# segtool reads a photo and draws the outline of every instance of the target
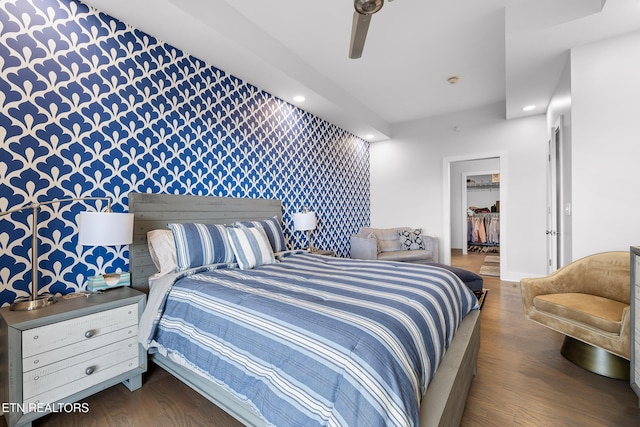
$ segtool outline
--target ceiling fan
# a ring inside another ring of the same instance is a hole
[[[353,21],[349,53],[349,58],[356,59],[362,56],[365,41],[372,15],[378,12],[384,6],[384,0],[354,0],[354,5],[355,11],[353,17]]]

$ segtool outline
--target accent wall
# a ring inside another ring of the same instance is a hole
[[[285,234],[294,247],[306,246],[304,233],[293,233],[291,214],[307,207],[317,212],[318,228],[314,234],[314,245],[348,256],[349,235],[370,222],[369,143],[262,90],[93,8],[72,0],[2,0],[0,14],[0,213],[35,202],[74,197],[111,197],[114,211],[126,211],[129,192],[182,194],[282,199]],[[64,294],[82,289],[89,275],[128,270],[128,247],[98,248],[77,245],[77,220],[80,210],[103,210],[104,202],[60,203],[42,207],[39,216],[39,286],[42,291]],[[17,296],[28,296],[31,279],[31,210],[0,217],[0,305],[10,304]]]

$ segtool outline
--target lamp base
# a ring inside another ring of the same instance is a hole
[[[27,297],[19,298],[11,304],[10,309],[12,311],[25,311],[36,310],[53,304],[57,302],[56,296],[49,294],[38,296],[35,300]]]
[[[311,239],[311,230],[307,230],[307,241],[309,246],[308,249],[310,252],[314,252],[314,248]]]

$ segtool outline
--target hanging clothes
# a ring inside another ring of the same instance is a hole
[[[499,245],[500,241],[500,228],[499,213],[475,213],[467,217],[467,235],[469,244],[476,244]]]

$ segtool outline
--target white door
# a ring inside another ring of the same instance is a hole
[[[559,188],[559,156],[561,132],[561,128],[559,124],[552,129],[552,135],[548,145],[547,182],[548,186],[547,197],[547,228],[546,232],[547,238],[547,273],[551,273],[558,269],[559,263],[560,249],[559,245],[560,241],[559,236],[560,234],[558,209],[560,205],[559,198],[561,192]]]

